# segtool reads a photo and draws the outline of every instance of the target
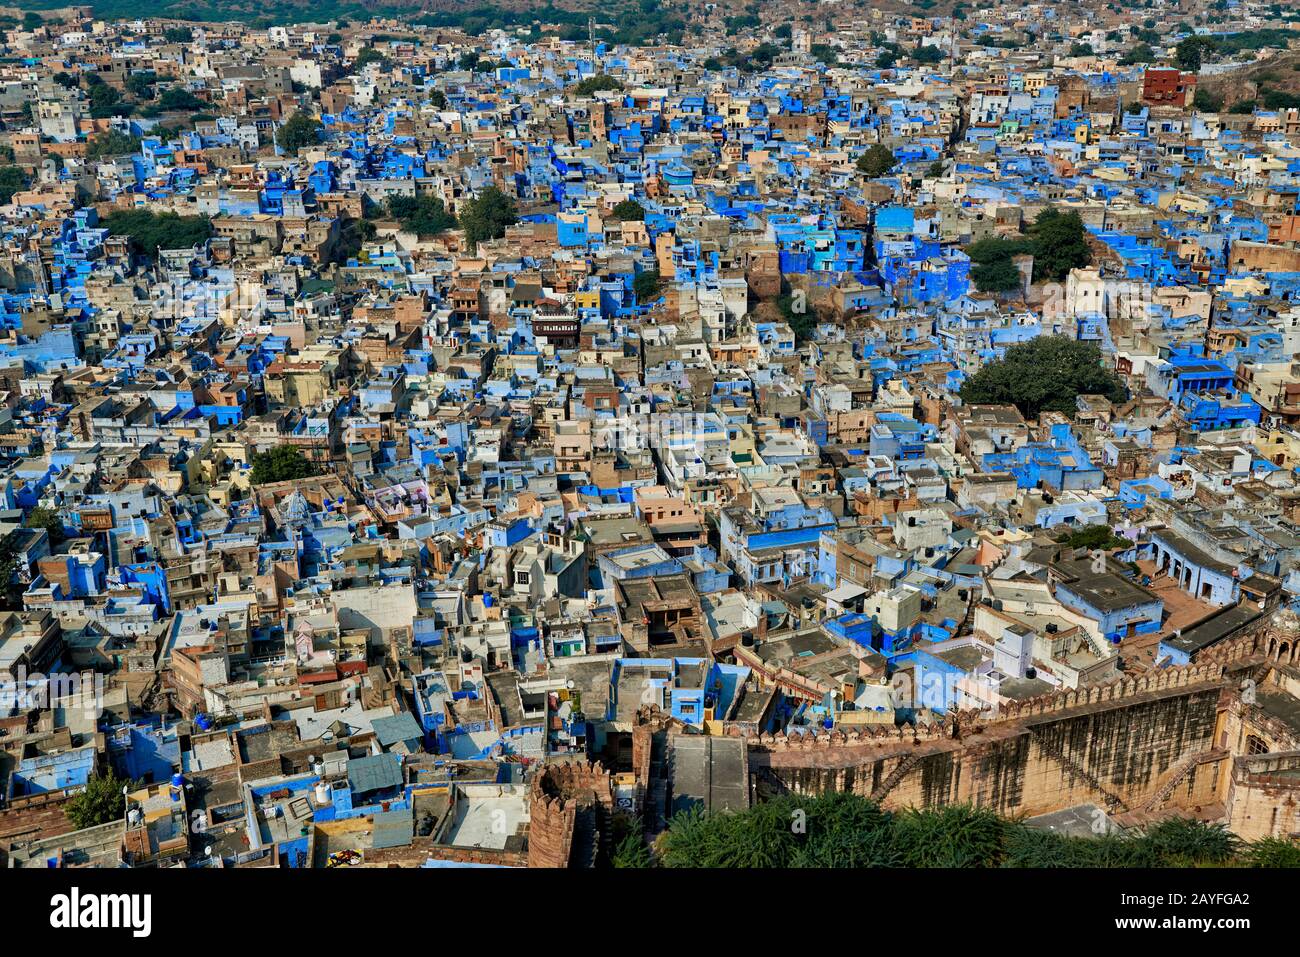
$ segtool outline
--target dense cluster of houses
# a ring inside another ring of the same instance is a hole
[[[712,5],[687,45],[632,46],[504,28],[477,34],[398,21],[251,28],[237,23],[106,22],[77,7],[7,28],[0,68],[0,141],[22,181],[0,209],[0,571],[9,575],[0,624],[0,861],[16,868],[97,864],[321,867],[392,861],[428,866],[525,863],[538,768],[598,760],[613,773],[618,802],[651,833],[682,806],[742,807],[751,799],[735,736],[917,724],[1192,663],[1300,595],[1300,108],[1207,112],[1193,104],[1199,74],[1176,64],[1179,39],[1277,26],[1266,4],[1229,2],[1222,24],[1178,33],[1159,3],[1069,15],[1049,3],[1000,4],[962,20],[854,8],[784,21],[765,6],[760,26],[728,35]],[[961,401],[961,386],[1016,345],[1047,335],[1092,343],[1130,397],[1079,395],[1073,414]],[[1020,255],[1021,287],[982,293],[972,277],[971,243],[1019,235],[1046,209],[1080,215],[1092,261],[1048,285]],[[668,792],[644,787],[636,728],[650,716],[681,731],[680,774]],[[130,782],[120,817],[77,829],[64,806],[99,778]],[[480,236],[463,229],[491,190],[510,208]],[[191,223],[199,242],[151,245],[136,231],[144,220],[163,231]],[[1155,17],[1154,62],[1127,60]],[[438,213],[422,232],[414,207]],[[283,135],[308,117],[304,141]]]

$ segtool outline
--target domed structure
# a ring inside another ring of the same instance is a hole
[[[1279,664],[1296,665],[1300,660],[1300,613],[1289,607],[1283,607],[1275,613],[1264,629],[1264,649],[1268,657]]]

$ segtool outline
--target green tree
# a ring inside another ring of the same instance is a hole
[[[936,46],[920,44],[910,52],[910,56],[920,64],[927,65],[934,65],[943,61],[945,56],[942,50]]]
[[[977,241],[966,247],[966,253],[974,263],[990,263],[1005,259],[1009,260],[1016,255],[1033,252],[1033,241],[1026,238],[989,237]]]
[[[0,167],[0,205],[10,203],[15,193],[27,187],[27,176],[22,168],[15,166]]]
[[[1156,60],[1156,55],[1152,47],[1146,43],[1139,43],[1124,54],[1119,61],[1120,65],[1127,66],[1150,63]]]
[[[1300,868],[1300,844],[1294,839],[1268,837],[1255,841],[1244,850],[1243,861],[1247,866],[1259,868]]]
[[[636,297],[638,304],[645,305],[658,298],[661,279],[658,269],[650,269],[635,274],[633,282],[633,291]]]
[[[399,196],[388,197],[389,213],[402,224],[403,228],[418,235],[435,235],[455,227],[456,223],[455,217],[448,213],[442,200],[432,196],[413,197]]]
[[[518,215],[514,200],[494,186],[486,189],[476,198],[466,203],[461,213],[460,222],[465,231],[466,239],[472,249],[481,242],[501,238],[508,226],[518,222]]]
[[[123,789],[132,786],[133,782],[116,776],[113,771],[101,774],[92,775],[87,781],[85,790],[72,797],[65,806],[66,816],[77,830],[93,827],[121,819],[125,812],[125,796]]]
[[[1115,402],[1127,399],[1127,389],[1116,374],[1102,365],[1100,351],[1095,345],[1058,336],[1041,336],[1008,348],[1004,358],[987,364],[963,384],[960,391],[961,399],[968,404],[1012,403],[1028,418],[1034,418],[1044,411],[1054,411],[1069,415],[1076,413],[1076,396],[1087,394],[1102,395]]]
[[[989,237],[970,244],[965,250],[974,264],[970,277],[980,292],[1009,292],[1021,288],[1022,277],[1019,269],[1013,261],[1014,256],[1033,252],[1034,244],[1030,238],[1019,238]]]
[[[757,805],[742,813],[728,812],[709,814],[698,810],[674,815],[664,838],[662,861],[668,867],[750,868],[773,868],[789,866],[801,838],[791,827],[791,803],[787,800],[778,800]]]
[[[613,820],[613,850],[609,860],[614,868],[642,869],[652,867],[654,863],[649,849],[644,838],[641,820],[622,813],[615,813]]]
[[[615,218],[622,221],[644,221],[646,212],[639,202],[631,199],[626,199],[615,205],[612,212]]]
[[[57,510],[39,506],[32,509],[25,518],[24,525],[28,528],[46,530],[51,548],[55,548],[64,541],[66,537],[62,517]]]
[[[803,809],[807,833],[806,838],[791,854],[790,865],[796,867],[891,867],[900,865],[900,850],[894,840],[892,816],[872,801],[851,793],[831,792],[803,802],[792,801],[791,814]]]
[[[986,263],[977,263],[972,267],[970,276],[979,292],[1012,292],[1022,288],[1023,278],[1020,270],[1010,258],[1000,258]]]
[[[0,538],[0,597],[6,610],[21,610],[23,606],[22,596],[24,587],[17,577],[20,566],[20,560],[18,551],[17,536],[13,531]]]
[[[929,811],[907,810],[896,816],[894,822],[894,839],[902,866],[960,868],[997,866],[1002,863],[1008,822],[991,810],[963,805],[952,805]]]
[[[88,159],[108,158],[137,152],[140,147],[140,138],[128,135],[113,129],[111,129],[89,141],[86,154]]]
[[[1068,837],[999,816],[989,809],[960,805],[888,813],[867,798],[850,793],[831,792],[818,796],[784,795],[739,812],[708,812],[698,809],[675,814],[657,844],[658,863],[666,867],[925,867],[964,868],[999,867],[1139,868],[1240,865],[1260,867],[1300,867],[1300,844],[1286,839],[1267,839],[1246,845],[1220,825],[1172,818],[1142,832],[1108,833],[1092,837]],[[644,858],[637,854],[628,866],[644,866]],[[615,843],[623,847],[618,830]]]
[[[276,143],[282,150],[292,155],[297,155],[301,149],[318,144],[323,125],[319,119],[304,112],[297,112],[281,125],[276,134]]]
[[[358,54],[353,63],[353,71],[358,72],[371,63],[375,63],[380,64],[381,68],[387,68],[390,62],[388,58],[380,51],[372,47],[365,47]]]
[[[123,102],[122,92],[95,77],[89,88],[90,113],[93,118],[106,118],[125,115],[129,113],[131,109],[130,104]]]
[[[1200,70],[1206,52],[1214,49],[1215,45],[1209,38],[1197,36],[1189,36],[1180,41],[1175,48],[1175,60],[1179,68],[1184,71],[1195,72]]]
[[[875,178],[885,175],[896,165],[896,157],[890,149],[881,144],[873,144],[857,161],[856,166],[859,171],[869,178]]]
[[[810,54],[814,61],[822,63],[827,67],[835,67],[838,63],[838,54],[835,47],[828,44],[820,43],[815,43],[810,46]]]
[[[184,111],[191,112],[203,109],[208,103],[190,91],[181,87],[171,86],[162,91],[159,97],[159,105],[163,111]]]
[[[159,249],[179,249],[190,248],[201,244],[213,235],[213,228],[208,216],[181,216],[173,212],[154,213],[143,209],[125,211],[115,211],[101,222],[111,235],[127,236],[136,252],[155,257]]]
[[[164,40],[168,43],[189,43],[194,39],[192,29],[186,26],[179,26],[165,29],[163,35]]]
[[[1214,824],[1183,818],[1172,818],[1158,822],[1147,830],[1145,837],[1164,865],[1175,867],[1210,865],[1222,866],[1233,860],[1242,848],[1242,842],[1221,823]]]
[[[1069,531],[1057,537],[1057,541],[1066,545],[1071,548],[1104,549],[1113,549],[1129,544],[1126,540],[1115,535],[1109,525],[1090,525],[1083,528]]]
[[[1033,238],[1034,268],[1034,281],[1052,280],[1057,281],[1065,279],[1071,269],[1086,266],[1091,260],[1091,252],[1087,244],[1085,227],[1079,214],[1073,211],[1064,213],[1054,209],[1048,209],[1040,213],[1028,231]]]
[[[792,290],[786,290],[777,301],[778,308],[786,322],[790,327],[798,343],[804,342],[812,338],[815,328],[815,316],[807,307],[806,294],[801,293],[797,300]]]
[[[151,70],[144,70],[131,73],[126,80],[126,90],[133,96],[139,98],[151,98],[153,94],[153,88],[157,81],[157,74]]]
[[[1223,109],[1224,102],[1223,97],[1212,93],[1203,87],[1198,87],[1194,93],[1193,102],[1193,108],[1198,111],[1203,112],[1216,113]]]
[[[590,96],[596,92],[607,91],[619,91],[623,89],[622,84],[614,77],[604,74],[599,74],[583,79],[575,85],[574,91],[577,96]]]
[[[316,467],[296,446],[282,445],[253,455],[251,480],[253,485],[259,485],[305,478],[317,475]]]

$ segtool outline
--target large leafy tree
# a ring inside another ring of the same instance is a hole
[[[604,74],[600,74],[580,80],[573,89],[578,96],[589,96],[596,92],[607,91],[617,91],[622,90],[622,84],[614,77]]]
[[[393,195],[387,201],[390,214],[401,223],[404,228],[419,235],[435,235],[452,228],[456,225],[456,218],[448,213],[442,200],[432,196],[414,197]]]
[[[633,290],[639,303],[644,305],[652,301],[657,297],[661,281],[661,276],[657,269],[649,269],[636,274],[633,281]]]
[[[253,456],[251,482],[256,485],[306,478],[318,474],[314,464],[304,456],[298,448],[288,445],[282,445]]]
[[[626,199],[615,205],[612,212],[615,218],[622,221],[644,221],[646,212],[639,202],[632,199]]]
[[[11,201],[14,194],[26,187],[26,176],[23,170],[16,166],[0,167],[0,204],[7,204]]]
[[[110,130],[91,139],[87,145],[87,159],[95,159],[135,153],[139,150],[141,141],[139,137],[129,135],[116,130]]]
[[[88,779],[85,790],[71,798],[65,807],[65,813],[75,828],[79,830],[104,824],[123,817],[125,810],[125,796],[122,789],[132,784],[126,779],[118,777],[110,771],[104,774],[93,775]]]
[[[1185,38],[1178,43],[1175,49],[1175,60],[1180,69],[1185,71],[1196,72],[1201,68],[1206,52],[1212,52],[1216,47],[1215,41],[1209,37],[1197,36],[1191,36]]]
[[[24,588],[17,578],[20,565],[16,534],[11,532],[0,538],[0,606],[8,610],[20,610],[23,606],[22,596]]]
[[[812,311],[807,307],[806,296],[801,295],[797,302],[793,291],[789,290],[782,294],[777,303],[782,315],[796,337],[796,341],[802,343],[812,338],[816,323],[816,318]]]
[[[502,238],[508,226],[518,222],[518,215],[514,201],[497,187],[488,187],[477,198],[466,203],[461,213],[460,222],[465,231],[467,242],[475,248],[479,242]]]
[[[889,172],[896,164],[896,157],[890,149],[881,144],[874,144],[859,158],[856,165],[858,170],[869,178],[874,178],[882,176]]]
[[[147,209],[116,211],[104,219],[103,224],[111,235],[129,236],[132,247],[138,252],[152,256],[156,255],[158,249],[181,249],[193,247],[206,241],[213,233],[212,223],[206,215],[194,216],[181,216],[173,212],[153,213]]]
[[[1046,209],[1030,224],[1026,236],[1013,238],[991,237],[977,241],[966,248],[967,254],[976,265],[972,270],[972,279],[981,291],[1011,291],[1019,286],[1020,278],[1012,259],[1023,252],[1034,255],[1033,278],[1035,282],[1064,280],[1071,269],[1088,265],[1091,260],[1091,251],[1087,243],[1085,227],[1078,213]]]
[[[1127,540],[1115,535],[1110,526],[1099,524],[1068,531],[1057,537],[1056,541],[1066,544],[1069,548],[1106,549],[1118,548],[1130,544]]]
[[[649,848],[644,839],[641,819],[617,812],[613,819],[612,837],[613,850],[610,856],[610,862],[614,868],[626,868],[639,869],[654,866]]]
[[[52,548],[57,546],[64,541],[66,537],[62,518],[59,512],[54,509],[38,506],[28,513],[24,523],[26,527],[34,529],[45,529],[49,538],[49,543]]]
[[[285,152],[296,156],[301,149],[317,144],[323,125],[319,119],[306,113],[298,112],[288,119],[276,132],[276,142]]]
[[[987,263],[978,263],[971,269],[971,278],[980,292],[1010,292],[1019,289],[1022,283],[1022,276],[1020,270],[1010,258],[1000,258]]]
[[[101,119],[116,116],[123,116],[131,113],[132,105],[124,100],[122,94],[118,89],[107,84],[95,74],[89,74],[87,78],[91,117]]]
[[[1077,409],[1076,400],[1080,394],[1100,394],[1115,402],[1127,398],[1127,389],[1116,374],[1102,365],[1100,351],[1095,345],[1058,336],[1036,338],[1009,348],[1004,358],[986,365],[962,385],[960,394],[963,401],[971,404],[1012,403],[1028,418],[1035,418],[1044,410],[1073,415]]]
[[[1086,266],[1091,260],[1091,252],[1087,244],[1085,227],[1078,212],[1061,212],[1055,209],[1048,209],[1041,212],[1029,229],[1033,239],[1034,265],[1034,277],[1036,281],[1050,280],[1057,281],[1063,280],[1071,269]]]

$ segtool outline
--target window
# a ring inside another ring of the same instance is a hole
[[[515,571],[515,585],[526,586],[530,584],[530,573],[526,571]]]
[[[1265,754],[1269,753],[1269,748],[1266,742],[1262,739],[1254,735],[1249,735],[1247,739],[1247,755],[1254,755]]]

